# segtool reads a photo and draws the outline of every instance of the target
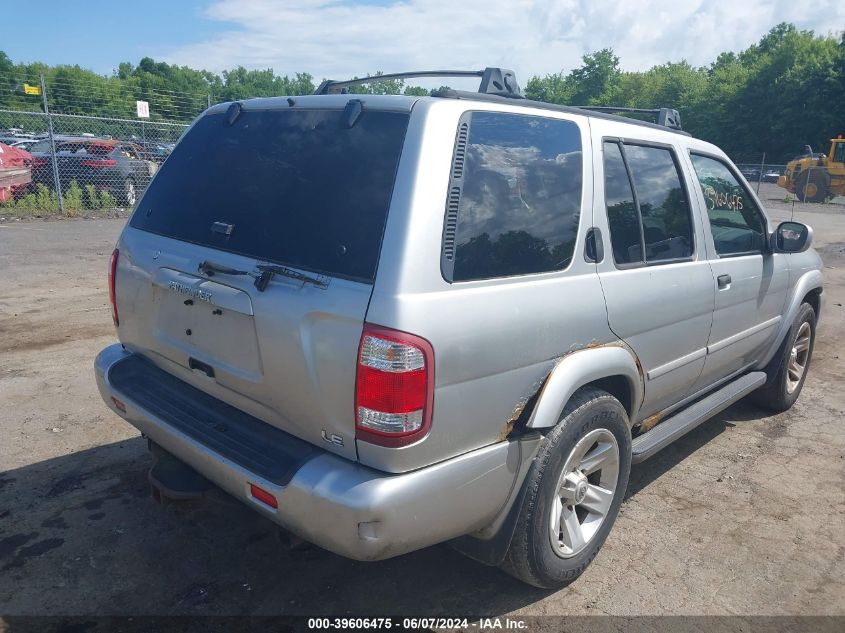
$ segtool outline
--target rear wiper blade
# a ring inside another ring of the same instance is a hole
[[[317,276],[308,275],[284,266],[265,264],[260,264],[255,267],[258,272],[255,279],[255,287],[260,291],[264,291],[274,275],[279,275],[305,283],[309,283],[318,288],[324,289],[328,287],[329,283],[329,278],[323,275]]]
[[[216,273],[231,275],[250,275],[250,271],[239,270],[207,260],[205,260],[199,264],[198,271],[209,276],[212,276]]]

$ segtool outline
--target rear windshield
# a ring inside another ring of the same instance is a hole
[[[144,195],[130,222],[132,227],[200,245],[335,276],[372,282],[409,114],[365,110],[350,128],[343,110],[291,110],[245,111],[229,126],[225,114],[203,116],[181,140]],[[230,235],[212,228],[217,222],[232,226]]]

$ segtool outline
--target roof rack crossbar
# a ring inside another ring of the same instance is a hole
[[[333,80],[324,80],[315,91],[314,95],[322,95],[344,93],[347,87],[390,80],[425,77],[481,77],[481,82],[478,93],[492,94],[517,98],[523,98],[513,71],[499,68],[488,67],[482,70],[473,71],[459,70],[443,70],[417,71],[376,75],[339,81]]]

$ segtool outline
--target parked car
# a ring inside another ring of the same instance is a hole
[[[761,172],[759,168],[746,166],[743,166],[739,168],[740,173],[745,177],[747,181],[751,183],[757,183],[760,179]]]
[[[0,143],[0,202],[6,202],[20,195],[27,190],[31,181],[31,171],[32,157],[30,153],[22,149]]]
[[[341,94],[346,83],[325,82],[314,96],[259,99],[211,107],[193,123],[139,201],[110,258],[109,278],[112,315],[120,343],[103,349],[95,360],[95,377],[105,403],[147,437],[155,460],[149,475],[156,498],[196,496],[214,484],[300,538],[355,560],[384,559],[443,542],[536,586],[555,587],[575,580],[593,560],[617,517],[632,467],[746,395],[775,412],[792,407],[807,376],[822,299],[821,259],[810,247],[812,230],[796,221],[772,226],[751,186],[719,147],[679,132],[678,113],[661,108],[657,125],[585,109],[524,100],[510,71],[486,69],[480,93],[447,90],[428,97]]]
[[[762,177],[762,182],[772,183],[776,183],[781,174],[780,170],[767,170]]]
[[[17,140],[9,144],[12,146],[19,148],[23,150],[28,151],[35,145],[41,141],[41,139],[35,138],[29,139]]]
[[[159,167],[154,161],[143,159],[143,149],[131,143],[83,137],[78,137],[56,141],[56,158],[61,186],[65,191],[73,180],[81,187],[91,184],[98,190],[111,192],[119,204],[134,205],[139,191],[143,190]],[[33,182],[43,184],[51,189],[56,187],[49,139],[44,139],[33,147]]]
[[[145,142],[137,142],[136,144],[142,149],[144,158],[160,164],[164,162],[170,154],[175,146],[175,143],[165,143],[153,141],[149,141]]]

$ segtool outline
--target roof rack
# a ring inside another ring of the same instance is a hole
[[[497,98],[525,100],[526,105],[577,113],[584,110],[606,114],[631,113],[653,115],[655,123],[629,118],[625,120],[637,124],[650,125],[682,132],[681,117],[677,110],[669,108],[648,109],[606,106],[559,106],[555,104],[526,100],[517,82],[514,71],[495,67],[488,67],[483,70],[473,71],[445,70],[420,71],[377,75],[339,81],[325,79],[315,91],[314,95],[343,94],[351,86],[390,80],[425,77],[481,77],[481,82],[477,93],[450,89],[434,91],[432,96],[445,98],[484,99]]]
[[[324,80],[315,91],[315,95],[346,93],[346,87],[389,80],[425,77],[481,77],[478,93],[487,94],[512,98],[523,98],[514,71],[495,67],[488,67],[483,70],[473,71],[447,70],[420,71],[377,75],[340,81],[332,80]]]

